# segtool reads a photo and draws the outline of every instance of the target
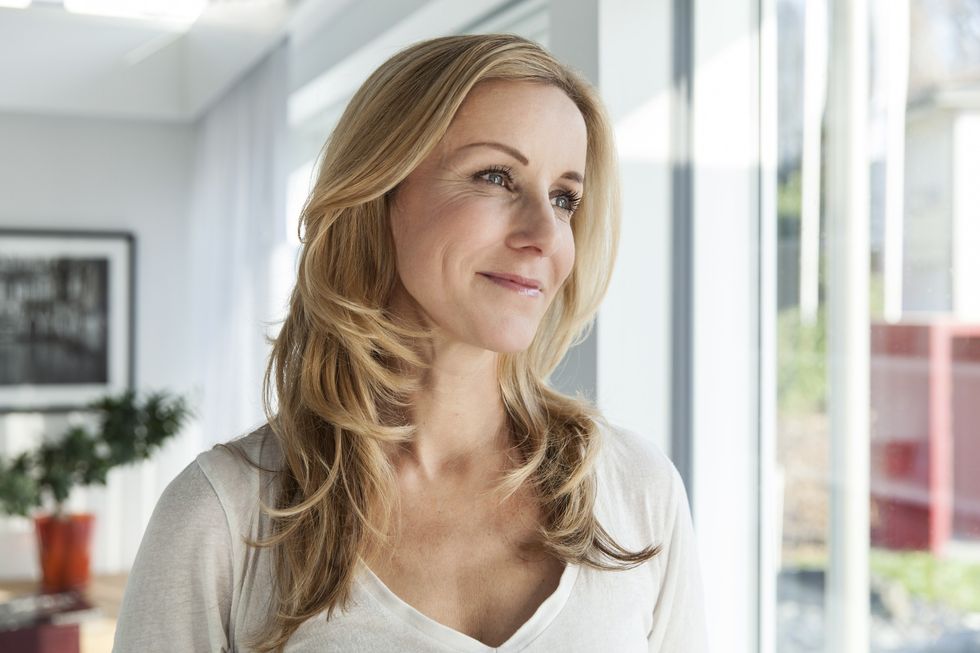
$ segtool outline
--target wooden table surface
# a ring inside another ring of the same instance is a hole
[[[84,620],[80,625],[80,653],[111,653],[116,621],[124,592],[127,574],[93,576],[86,594],[89,600],[103,612],[100,617]],[[36,593],[39,583],[35,580],[22,580],[12,581],[0,580],[0,602],[19,595]]]

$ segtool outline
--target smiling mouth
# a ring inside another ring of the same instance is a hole
[[[488,273],[479,273],[479,275],[484,277],[499,286],[510,290],[524,296],[533,297],[537,297],[542,295],[542,289],[535,282],[528,280],[521,282],[516,281],[511,278],[506,278]]]

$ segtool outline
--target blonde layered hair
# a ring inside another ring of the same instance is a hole
[[[377,69],[356,92],[326,145],[314,186],[301,214],[301,261],[287,316],[274,343],[264,381],[265,411],[283,454],[283,468],[272,470],[278,505],[261,507],[273,524],[271,537],[248,544],[272,550],[274,583],[270,619],[253,640],[259,651],[280,651],[297,628],[311,616],[347,607],[358,560],[384,548],[398,498],[386,447],[412,439],[411,399],[427,369],[423,349],[431,333],[392,314],[387,307],[398,280],[388,215],[392,192],[438,144],[473,85],[489,79],[537,82],[558,87],[579,107],[587,126],[586,191],[571,223],[577,255],[572,271],[548,309],[528,350],[499,355],[498,375],[516,466],[501,477],[495,491],[501,501],[523,487],[531,488],[542,509],[538,548],[566,562],[602,569],[632,568],[657,554],[658,547],[632,552],[617,544],[596,520],[594,462],[599,446],[601,415],[585,400],[560,394],[546,380],[569,348],[587,335],[610,279],[619,237],[618,183],[611,127],[597,95],[590,85],[533,42],[511,35],[471,35],[430,39],[399,52]]]

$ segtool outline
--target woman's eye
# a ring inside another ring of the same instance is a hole
[[[488,183],[506,188],[509,188],[512,184],[512,178],[510,174],[507,170],[499,169],[490,169],[480,172],[475,177]]]
[[[563,193],[553,197],[553,205],[569,215],[573,214],[580,204],[581,197],[576,194],[568,193]]]

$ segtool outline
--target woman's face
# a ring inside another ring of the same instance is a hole
[[[552,86],[528,82],[495,80],[479,83],[465,99],[441,143],[397,188],[391,208],[391,224],[401,284],[392,303],[404,306],[405,291],[419,304],[426,320],[445,338],[498,352],[522,351],[530,345],[541,319],[572,269],[575,252],[570,220],[583,190],[587,140],[586,124],[578,108],[564,92]]]

